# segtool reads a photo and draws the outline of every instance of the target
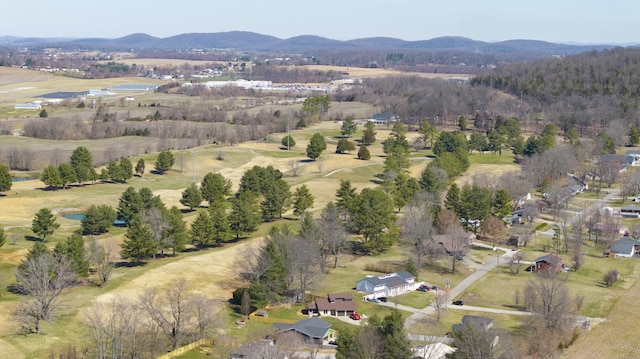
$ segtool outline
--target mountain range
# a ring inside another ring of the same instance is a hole
[[[242,31],[212,33],[187,33],[164,38],[155,37],[142,33],[137,33],[114,39],[98,38],[29,38],[10,36],[0,36],[0,46],[21,47],[49,47],[103,50],[179,50],[202,49],[226,49],[235,51],[281,53],[306,53],[319,50],[350,51],[380,49],[392,51],[402,50],[407,51],[431,51],[446,50],[467,51],[479,53],[507,53],[526,52],[550,55],[568,55],[587,51],[609,49],[619,45],[609,44],[564,44],[533,40],[511,40],[496,42],[485,42],[463,37],[448,36],[416,41],[408,41],[396,38],[380,37],[364,38],[344,41],[334,40],[318,36],[306,35],[283,39],[272,36]]]

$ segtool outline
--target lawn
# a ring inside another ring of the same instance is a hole
[[[584,304],[580,311],[581,315],[593,317],[607,317],[620,295],[625,292],[632,283],[624,279],[631,278],[638,263],[633,260],[620,259],[598,258],[590,256],[585,256],[585,264],[576,272],[572,271],[558,274],[561,279],[565,280],[572,300],[579,295],[584,297]],[[535,275],[524,271],[525,264],[519,273],[513,273],[504,265],[487,274],[468,288],[461,297],[466,304],[501,309],[513,309],[522,306],[522,295],[527,282]],[[611,288],[606,288],[602,281],[605,272],[613,268],[620,270],[622,281],[617,283]],[[531,260],[542,253],[528,252],[525,260]],[[516,294],[519,290],[520,298],[516,304]]]

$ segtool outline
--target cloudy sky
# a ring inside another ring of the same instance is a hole
[[[288,38],[300,35],[316,35],[339,40],[381,36],[412,40],[424,40],[442,36],[461,36],[490,42],[511,39],[529,39],[560,42],[626,44],[640,42],[640,31],[636,30],[640,14],[640,0],[540,0],[530,1],[496,0],[326,0],[319,1],[299,0],[178,0],[113,0],[107,1],[67,0],[61,1],[41,0],[5,1],[0,9],[0,36],[7,35],[27,37],[92,37],[115,38],[134,33],[144,33],[158,37],[167,37],[183,33],[200,32],[250,31],[282,38]]]

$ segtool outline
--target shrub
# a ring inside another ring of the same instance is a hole
[[[620,274],[618,270],[614,269],[610,269],[604,276],[604,282],[607,287],[611,287],[619,278]]]

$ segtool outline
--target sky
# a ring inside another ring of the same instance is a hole
[[[477,40],[492,42],[513,39],[526,39],[568,43],[599,44],[621,44],[640,43],[640,31],[636,28],[640,14],[640,1],[636,0],[436,0],[325,0],[319,1],[297,0],[178,0],[112,0],[106,1],[66,0],[62,1],[42,0],[12,1],[4,1],[0,9],[0,36],[85,38],[89,37],[116,38],[135,33],[143,33],[162,38],[184,33],[201,32],[251,31],[284,39],[301,35],[315,35],[338,40],[346,40],[370,37],[391,37],[406,40],[426,40],[442,36],[462,36]]]

